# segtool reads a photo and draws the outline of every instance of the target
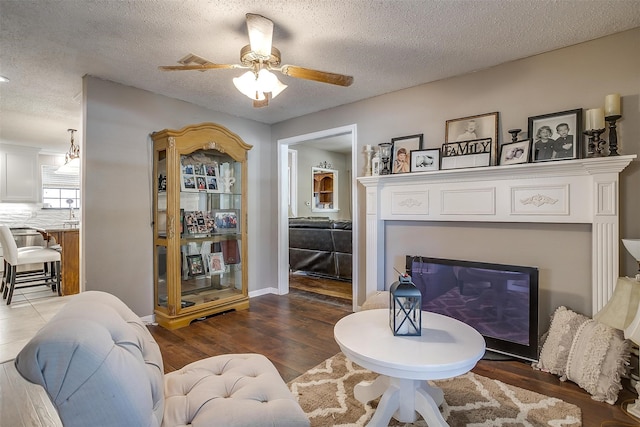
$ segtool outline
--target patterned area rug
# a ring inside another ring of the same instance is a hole
[[[560,400],[499,382],[470,372],[462,376],[447,380],[441,380],[433,382],[444,391],[445,401],[440,408],[443,417],[451,427],[470,426],[478,427],[487,426],[495,427],[544,426],[581,427],[581,412],[578,407]],[[311,421],[311,427],[344,426],[364,426],[374,413],[378,400],[373,401],[366,405],[360,403],[353,396],[353,387],[361,381],[373,381],[377,375],[349,361],[341,352],[288,383],[290,389]],[[390,426],[427,426],[422,419],[413,424],[401,423],[392,418]]]

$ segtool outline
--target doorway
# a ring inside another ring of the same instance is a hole
[[[358,282],[358,221],[353,220],[358,211],[357,202],[357,182],[354,175],[357,168],[357,146],[356,124],[340,127],[278,140],[278,185],[279,191],[278,200],[278,294],[285,294],[289,292],[289,217],[290,195],[289,178],[290,174],[289,161],[289,150],[300,144],[321,144],[328,139],[340,136],[346,137],[350,144],[351,152],[351,161],[349,178],[349,186],[351,194],[349,202],[344,208],[350,210],[352,219],[352,301],[354,312],[357,308]]]

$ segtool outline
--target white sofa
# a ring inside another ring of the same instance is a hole
[[[208,426],[309,426],[309,421],[273,365],[266,357],[256,354],[235,354],[216,356],[192,363],[179,370],[165,375],[160,349],[145,325],[122,301],[110,294],[94,291],[88,291],[72,297],[59,313],[47,323],[16,357],[15,364],[18,371],[26,380],[43,386],[57,410],[64,426],[96,426],[149,426]]]

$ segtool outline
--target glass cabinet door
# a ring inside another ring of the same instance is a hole
[[[180,193],[179,204],[181,230],[180,247],[181,266],[180,283],[181,309],[188,307],[230,297],[243,295],[242,259],[240,255],[242,251],[241,217],[242,213],[242,202],[241,163],[235,161],[229,156],[214,150],[198,150],[191,153],[180,153]]]
[[[157,188],[154,193],[156,199],[154,205],[156,210],[155,214],[154,257],[154,271],[156,287],[156,294],[157,298],[156,305],[162,305],[166,306],[167,302],[167,150],[158,150],[154,152],[155,157],[154,161],[156,173],[155,175]]]

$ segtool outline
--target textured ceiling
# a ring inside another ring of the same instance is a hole
[[[640,26],[640,0],[455,0],[433,1],[300,0],[284,1],[210,0],[160,1],[64,0],[0,0],[0,74],[12,80],[0,85],[0,142],[37,146],[60,152],[67,151],[69,138],[66,129],[81,124],[81,77],[90,75],[154,92],[234,115],[270,124],[317,111],[436,80],[466,73]],[[157,65],[171,65],[188,53],[194,53],[216,63],[238,63],[240,49],[248,43],[244,15],[248,12],[262,14],[275,22],[274,45],[281,50],[284,63],[355,76],[354,84],[347,88],[281,76],[281,80],[290,86],[266,108],[254,109],[250,100],[236,91],[231,79],[241,74],[242,70],[160,72]]]

